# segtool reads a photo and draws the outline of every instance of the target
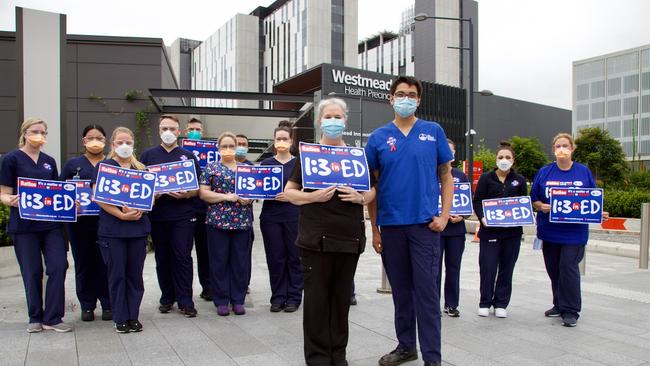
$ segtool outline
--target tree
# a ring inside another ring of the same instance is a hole
[[[532,181],[535,175],[540,168],[549,163],[549,160],[547,156],[544,152],[544,147],[537,138],[529,138],[514,136],[511,140],[512,147],[515,152],[515,166],[518,173],[524,176],[527,180]]]
[[[496,167],[496,157],[495,153],[485,146],[482,139],[474,152],[474,161],[476,162],[480,161],[483,165],[483,172],[488,172]]]
[[[604,131],[599,128],[585,128],[580,130],[580,136],[575,140],[576,144],[576,149],[573,155],[574,160],[587,165],[592,172],[597,181],[602,182],[603,186],[614,184],[620,184],[624,179],[628,172],[628,168],[623,151],[619,142],[610,136],[608,131]]]

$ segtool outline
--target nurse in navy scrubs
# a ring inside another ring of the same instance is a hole
[[[63,322],[65,300],[64,296],[65,290],[64,286],[66,271],[68,267],[65,243],[63,237],[61,224],[54,222],[25,220],[20,218],[18,210],[17,179],[21,177],[50,180],[58,180],[56,161],[50,156],[41,151],[41,147],[46,143],[47,125],[42,119],[30,118],[22,122],[18,148],[4,156],[0,173],[0,195],[2,203],[10,207],[10,214],[7,230],[13,241],[25,288],[29,318],[27,332],[34,333],[47,329],[59,332],[69,332],[73,327]],[[45,269],[47,276],[45,295],[45,303],[43,308],[43,260],[46,264]]]
[[[99,216],[98,237],[98,244],[107,268],[109,292],[116,332],[120,333],[137,332],[141,331],[143,327],[138,319],[140,305],[144,294],[143,269],[146,253],[147,238],[151,231],[149,219],[144,211],[130,208],[125,206],[121,207],[103,203],[98,203],[101,208]],[[100,163],[130,169],[145,170],[145,166],[137,160],[133,154],[134,146],[134,136],[132,131],[125,127],[117,127],[113,132],[111,139],[111,151],[107,159]],[[95,170],[94,179],[97,177],[98,165]]]
[[[79,216],[76,223],[67,224],[68,233],[71,245],[75,268],[75,284],[77,296],[81,307],[81,321],[94,321],[94,312],[98,299],[102,308],[102,320],[112,320],[112,314],[108,291],[106,269],[97,242],[98,216]],[[77,179],[90,180],[94,179],[95,166],[101,161],[105,159],[104,150],[106,138],[104,129],[98,125],[89,125],[84,128],[82,135],[82,142],[85,148],[85,153],[78,157],[71,159],[63,166],[60,178],[62,180]]]
[[[277,195],[275,200],[265,200],[260,215],[260,227],[264,242],[272,294],[270,300],[271,305],[270,312],[295,312],[301,304],[303,283],[299,250],[295,243],[297,236],[299,207],[290,203],[283,192]],[[283,165],[283,186],[285,186],[295,165],[296,159],[291,155],[290,150],[292,143],[290,127],[277,127],[274,131],[274,147],[277,154],[262,161],[260,165]]]

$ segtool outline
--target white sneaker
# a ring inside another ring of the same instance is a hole
[[[72,326],[63,322],[62,322],[55,325],[47,325],[43,324],[43,326],[42,326],[44,330],[53,330],[58,333],[63,333],[70,332],[73,328]]]
[[[478,316],[483,317],[488,317],[489,315],[489,308],[479,308],[478,311]]]
[[[505,308],[495,308],[495,316],[499,318],[507,318],[507,312]]]
[[[27,328],[27,332],[30,333],[35,333],[40,332],[44,329],[43,328],[41,323],[29,323]]]

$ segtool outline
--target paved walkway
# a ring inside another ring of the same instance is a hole
[[[475,315],[478,299],[478,246],[468,241],[462,268],[460,318],[443,317],[443,360],[449,365],[650,365],[650,272],[637,269],[637,260],[588,252],[587,273],[583,280],[583,312],[577,328],[565,328],[557,318],[544,318],[543,313],[551,304],[550,285],[544,269],[541,253],[531,250],[532,237],[525,238],[515,273],[513,296],[508,319],[480,318]],[[143,333],[119,335],[114,332],[110,322],[81,323],[74,293],[73,269],[68,270],[67,285],[66,321],[73,323],[77,330],[67,334],[48,332],[30,335],[25,331],[27,315],[22,283],[19,276],[0,280],[0,365],[155,365],[302,365],[302,310],[292,314],[269,312],[269,293],[268,276],[261,239],[256,240],[253,255],[253,278],[245,316],[217,317],[213,305],[198,299],[198,318],[186,319],[178,313],[160,314],[156,311],[159,292],[156,281],[153,255],[148,255],[145,270],[146,291],[141,314]],[[391,296],[378,294],[375,289],[380,285],[380,258],[370,249],[361,258],[356,277],[359,305],[351,309],[348,357],[351,365],[376,365],[379,357],[396,346]],[[422,365],[420,360],[406,365]],[[195,291],[200,288],[195,280]]]

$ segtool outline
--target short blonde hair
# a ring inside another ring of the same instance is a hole
[[[116,137],[119,133],[124,133],[130,135],[135,143],[135,137],[133,132],[129,128],[120,126],[115,128],[111,136],[111,150],[108,158],[114,159],[117,155],[113,146],[113,142],[115,141]],[[130,160],[130,164],[138,170],[144,170],[146,169],[145,165],[138,161],[135,155],[131,155]]]
[[[235,144],[237,143],[237,139],[235,134],[231,132],[227,131],[220,134],[217,140],[218,147],[220,146],[223,139],[228,137],[232,139],[235,143]]]
[[[43,124],[45,128],[46,132],[47,130],[47,123],[41,119],[36,117],[32,117],[27,119],[21,124],[19,141],[18,142],[18,147],[20,148],[24,146],[26,142],[25,135],[26,131],[31,127],[38,124]]]
[[[573,138],[570,134],[566,133],[559,133],[553,138],[553,142],[552,143],[554,149],[554,146],[558,139],[565,138],[570,142],[572,148],[576,149],[574,148],[576,147],[575,142]]]

